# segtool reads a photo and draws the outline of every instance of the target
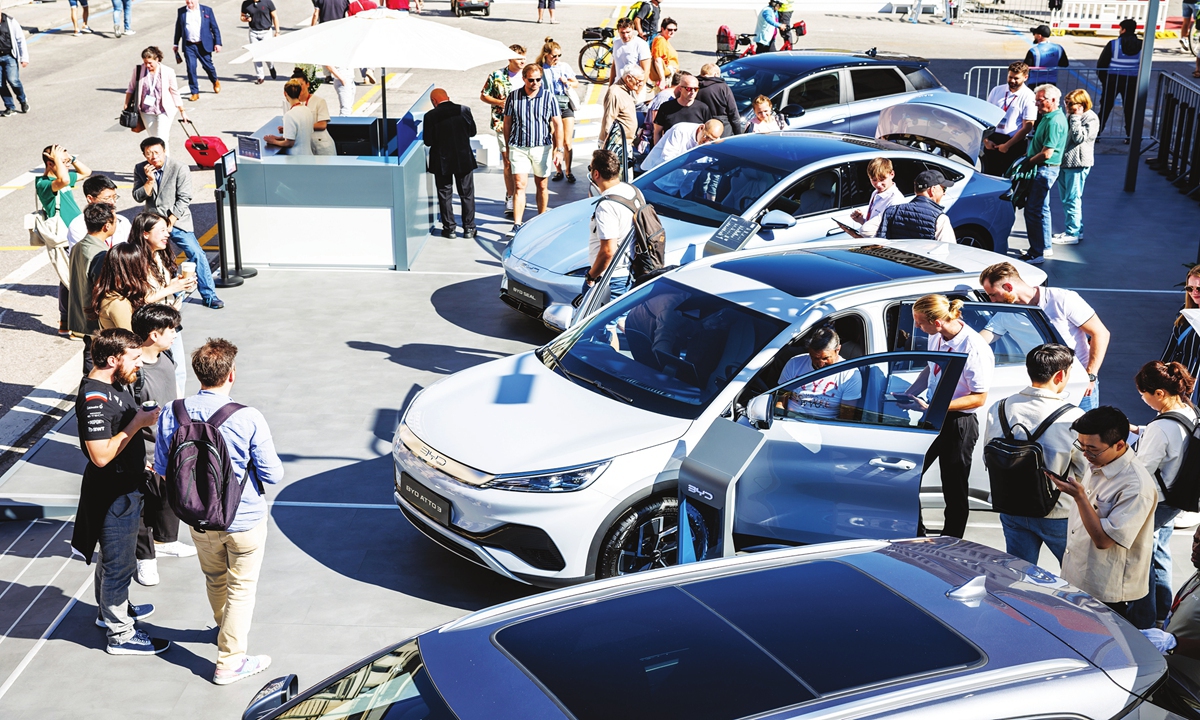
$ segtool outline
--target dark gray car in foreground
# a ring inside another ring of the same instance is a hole
[[[1167,678],[1165,660],[1136,629],[1096,600],[1037,567],[993,549],[951,537],[895,541],[851,541],[752,554],[615,578],[550,592],[478,612],[391,647],[297,695],[294,675],[268,684],[247,710],[247,718],[369,718],[381,720],[628,720],[657,719],[702,720],[822,718],[1174,718],[1148,700]]]

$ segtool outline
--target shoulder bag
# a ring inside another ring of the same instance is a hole
[[[138,98],[140,91],[140,83],[143,66],[139,64],[135,69],[134,76],[134,92],[130,94],[130,99],[121,113],[119,120],[120,125],[130,129],[136,133],[144,131],[145,127],[142,121],[140,112],[137,110]]]

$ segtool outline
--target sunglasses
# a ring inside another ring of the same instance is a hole
[[[662,31],[667,32],[676,32],[678,28],[676,27],[668,27],[670,28],[666,28]]]
[[[1200,292],[1200,286],[1187,285],[1185,288],[1185,292],[1189,293]]]
[[[541,76],[526,78],[525,82],[530,83],[541,83],[543,79]]]
[[[680,86],[681,91],[692,92],[698,92],[698,86],[694,87],[684,86]]]
[[[550,57],[553,58],[557,59],[562,57],[562,53],[558,53],[556,54],[551,54]]]

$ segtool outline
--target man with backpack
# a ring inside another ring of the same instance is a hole
[[[585,276],[585,290],[600,280],[612,262],[618,263],[609,279],[610,298],[616,298],[628,291],[630,284],[629,264],[631,259],[627,253],[617,257],[618,251],[634,226],[634,207],[646,204],[637,189],[621,180],[621,163],[615,153],[606,149],[597,149],[593,154],[590,166],[591,180],[601,193],[590,222],[589,255],[590,268]]]
[[[1059,494],[1042,471],[1046,470],[1060,476],[1072,475],[1081,479],[1086,476],[1087,464],[1082,452],[1073,445],[1077,436],[1070,426],[1084,411],[1068,402],[1066,390],[1075,353],[1064,345],[1048,342],[1035,348],[1026,356],[1026,367],[1031,386],[991,406],[986,424],[984,458],[991,479],[993,507],[999,511],[1007,552],[1033,564],[1038,564],[1041,547],[1044,543],[1061,565],[1067,542],[1067,520],[1072,499],[1065,494]]]
[[[217,685],[231,684],[268,668],[270,656],[245,654],[268,527],[267,510],[262,483],[279,483],[284,471],[273,444],[270,430],[261,412],[232,402],[229,395],[236,378],[236,347],[225,339],[210,339],[192,354],[192,368],[202,387],[199,394],[165,407],[159,419],[154,470],[167,479],[167,490],[174,512],[191,527],[191,534],[205,578],[208,597],[218,629],[218,656],[213,681]],[[220,498],[239,498],[236,507],[223,506]],[[194,448],[207,443],[208,453],[200,456]],[[193,475],[195,482],[183,483],[181,478]],[[221,462],[204,462],[213,456]]]

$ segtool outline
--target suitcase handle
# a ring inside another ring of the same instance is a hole
[[[188,132],[188,126],[191,125],[191,130],[188,136],[189,138],[200,135],[199,134],[194,124],[191,120],[180,118],[177,121],[183,128],[185,132]]]

